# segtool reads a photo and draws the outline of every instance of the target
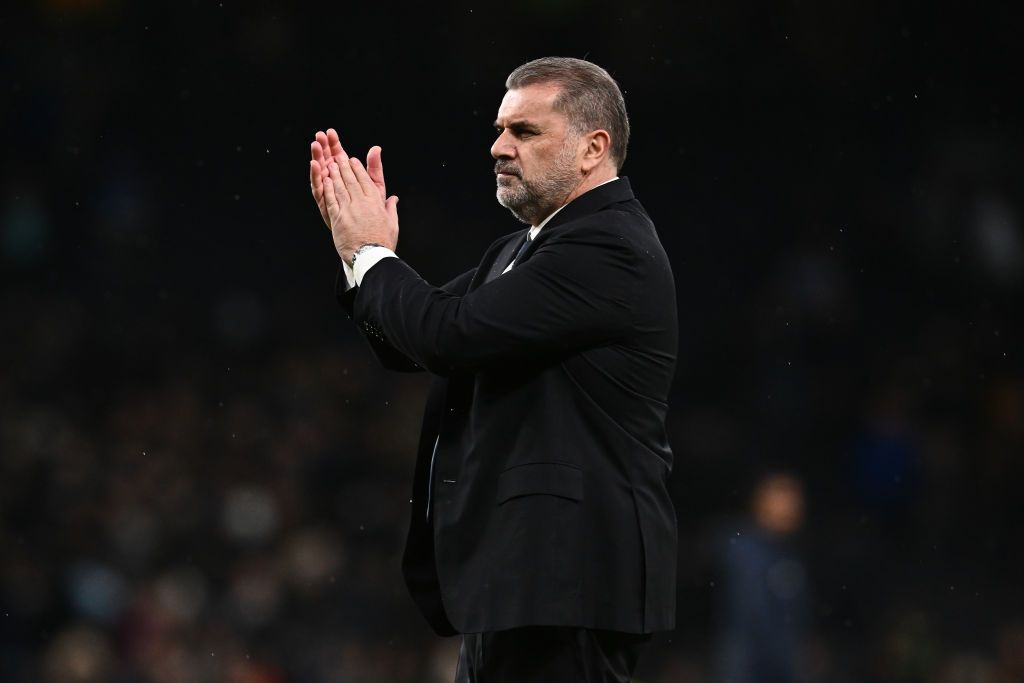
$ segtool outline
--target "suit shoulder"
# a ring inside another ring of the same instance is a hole
[[[605,211],[616,214],[620,220],[627,222],[633,222],[646,224],[653,227],[653,221],[641,203],[635,199],[617,203],[605,207]]]
[[[626,236],[631,242],[652,240],[659,240],[653,221],[637,200],[630,200],[609,205],[598,211],[579,218],[564,226],[566,234],[585,234],[590,238],[605,236],[614,239],[621,240]]]
[[[576,227],[599,230],[603,228],[607,229],[625,225],[642,224],[653,225],[651,218],[639,201],[633,199],[627,201],[612,203],[595,212],[582,216],[567,224]]]

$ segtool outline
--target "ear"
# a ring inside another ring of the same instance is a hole
[[[608,158],[610,143],[610,137],[607,131],[602,129],[597,129],[581,137],[580,143],[581,147],[582,155],[580,162],[581,171],[586,175]]]

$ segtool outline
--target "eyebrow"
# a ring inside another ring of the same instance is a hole
[[[517,120],[509,123],[507,127],[511,130],[518,132],[531,132],[535,133],[540,131],[539,127],[529,121],[523,120]],[[494,127],[499,130],[503,128],[497,120],[494,121]]]

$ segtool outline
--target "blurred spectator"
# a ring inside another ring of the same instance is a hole
[[[715,682],[720,683],[794,683],[799,680],[802,642],[808,627],[807,571],[792,538],[804,524],[804,497],[802,484],[794,475],[773,472],[758,481],[752,496],[749,518],[727,526],[718,541],[718,559],[721,570],[718,584],[716,659]]]

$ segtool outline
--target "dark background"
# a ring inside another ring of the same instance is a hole
[[[1012,5],[943,6],[892,2],[624,3],[532,0],[510,4],[278,3],[50,0],[2,10],[0,56],[2,318],[0,388],[0,650],[4,681],[229,681],[233,683],[448,680],[456,640],[433,637],[406,596],[399,569],[416,435],[429,378],[385,373],[333,298],[338,257],[308,192],[309,143],[315,131],[335,126],[351,155],[382,144],[389,191],[401,196],[399,254],[436,285],[474,266],[489,243],[520,226],[494,199],[492,124],[509,71],[528,59],[551,54],[589,58],[609,70],[624,90],[634,132],[624,170],[657,226],[676,275],[681,339],[669,428],[676,459],[672,482],[680,528],[678,629],[657,638],[638,676],[645,681],[712,681],[717,630],[716,541],[744,519],[754,482],[782,468],[804,483],[807,518],[789,546],[806,568],[800,593],[810,610],[799,666],[805,681],[1024,681],[1020,481],[1024,473],[1022,150],[1019,28]]]

